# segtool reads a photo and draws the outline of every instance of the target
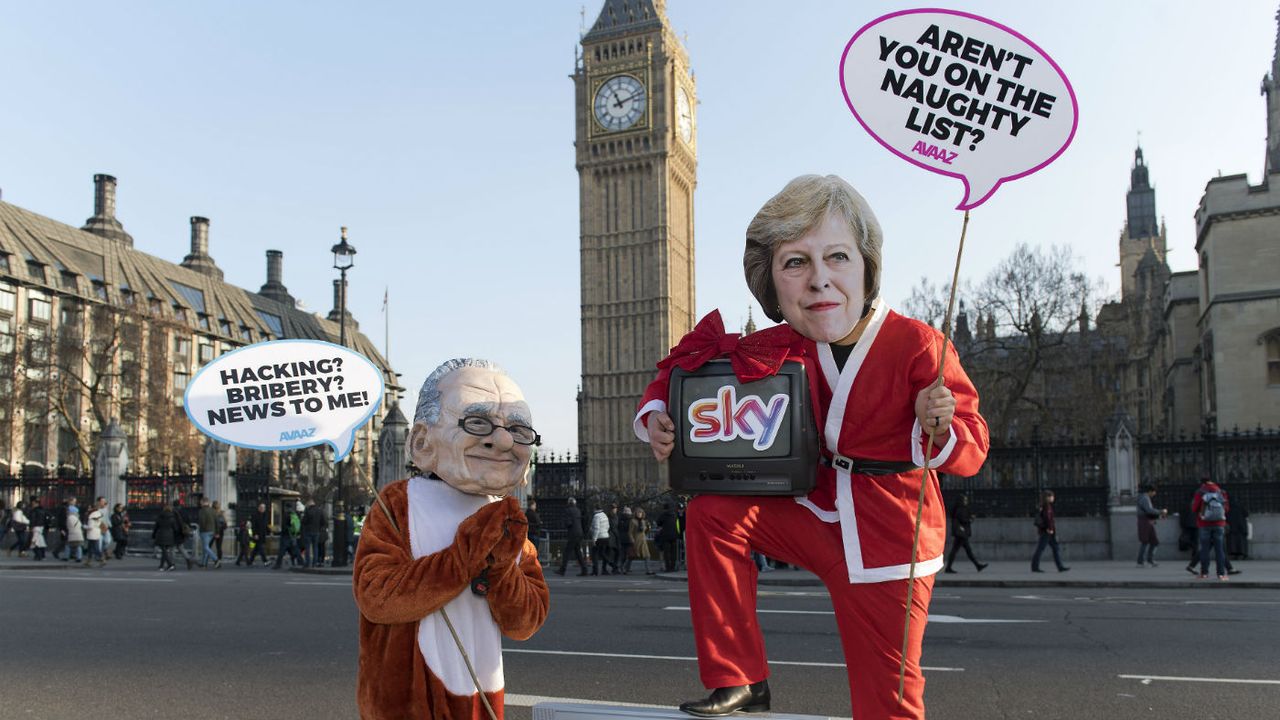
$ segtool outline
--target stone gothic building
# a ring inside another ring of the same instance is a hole
[[[631,429],[638,401],[652,376],[654,363],[693,326],[695,307],[693,194],[696,183],[696,88],[686,52],[667,21],[663,0],[606,0],[593,26],[581,37],[581,51],[573,75],[576,103],[575,160],[580,182],[580,245],[582,381],[578,399],[579,446],[589,484],[604,488],[665,486],[665,479],[646,446],[636,441]]]
[[[204,439],[189,422],[182,407],[183,394],[194,373],[219,355],[247,344],[289,337],[339,342],[338,281],[335,285],[335,309],[324,317],[300,310],[283,282],[283,256],[279,251],[266,250],[266,283],[256,292],[229,285],[211,253],[209,219],[191,217],[190,252],[177,264],[134,249],[133,240],[116,215],[116,178],[96,174],[94,212],[80,229],[0,201],[0,475],[88,475],[100,433],[115,419],[127,442],[130,473],[153,473],[163,469],[197,473],[204,463]],[[263,453],[274,484],[321,483],[332,473],[331,464],[317,448],[289,453]],[[358,432],[351,471],[372,478],[380,418],[373,418]],[[348,313],[349,344],[383,370],[390,405],[399,391],[395,372],[359,330]]]

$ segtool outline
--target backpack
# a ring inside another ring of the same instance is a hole
[[[1220,492],[1215,491],[1205,493],[1201,496],[1202,506],[1200,513],[1200,520],[1208,522],[1212,522],[1225,521],[1225,508],[1223,498]]]

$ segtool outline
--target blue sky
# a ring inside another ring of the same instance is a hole
[[[525,390],[547,450],[576,446],[575,394],[579,377],[578,186],[573,149],[573,55],[579,36],[581,2],[377,3],[322,2],[120,3],[37,3],[0,0],[0,64],[7,80],[0,104],[0,188],[4,200],[78,227],[92,212],[92,174],[103,171],[119,177],[118,214],[140,249],[176,262],[188,252],[189,215],[210,217],[211,252],[230,282],[255,290],[265,281],[265,249],[284,250],[284,284],[312,310],[328,312],[334,275],[328,250],[345,224],[358,253],[349,302],[365,333],[383,345],[383,288],[390,288],[390,358],[410,388],[406,413],[424,376],[442,360],[461,355],[488,357],[504,364]],[[937,2],[998,20],[1031,38],[1055,59],[1074,84],[1082,113],[1077,138],[1056,164],[1005,187],[972,214],[963,276],[978,279],[1019,242],[1071,245],[1088,271],[1118,292],[1117,245],[1134,145],[1140,133],[1176,271],[1195,268],[1193,214],[1206,182],[1221,171],[1260,181],[1266,127],[1259,82],[1270,67],[1276,39],[1276,3],[1254,0],[1226,3],[1145,0],[1119,3]],[[756,208],[793,176],[807,172],[840,173],[866,195],[885,229],[884,295],[898,306],[923,275],[938,283],[948,280],[959,228],[960,182],[921,171],[883,150],[857,125],[840,94],[837,69],[843,46],[859,27],[881,14],[913,6],[904,3],[670,0],[667,11],[678,36],[686,36],[699,94],[696,217],[698,315],[719,307],[729,324],[741,324],[752,301],[741,276],[741,237]],[[589,25],[602,3],[585,5]]]

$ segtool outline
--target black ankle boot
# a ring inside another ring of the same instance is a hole
[[[771,699],[767,679],[748,685],[714,689],[709,697],[703,700],[685,702],[678,707],[681,711],[694,716],[709,718],[726,716],[740,710],[746,712],[760,713],[769,711]]]

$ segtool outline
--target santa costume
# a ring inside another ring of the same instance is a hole
[[[943,567],[946,519],[936,475],[929,472],[920,527],[903,700],[897,697],[911,551],[927,436],[913,412],[917,394],[937,380],[940,332],[892,311],[879,298],[871,304],[865,329],[839,369],[831,345],[806,339],[784,323],[743,338],[740,343],[785,345],[785,358],[802,362],[808,375],[822,454],[815,489],[804,497],[700,495],[688,505],[686,540],[690,602],[702,682],[710,689],[759,683],[770,675],[755,610],[757,570],[752,551],[812,570],[830,591],[846,660],[854,718],[924,718],[923,679],[919,662],[934,574]],[[988,427],[978,411],[978,394],[948,345],[944,381],[957,402],[949,432],[936,438],[930,469],[963,476],[976,474],[988,451]],[[707,351],[687,342],[695,335],[715,336],[718,312],[704,319],[660,365],[660,373],[647,389],[634,422],[636,436],[648,442],[647,415],[666,410],[671,368],[698,364],[684,359],[724,353],[739,341],[725,335]]]

